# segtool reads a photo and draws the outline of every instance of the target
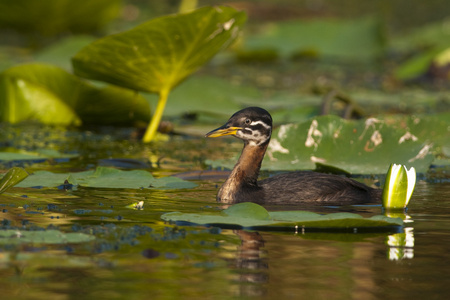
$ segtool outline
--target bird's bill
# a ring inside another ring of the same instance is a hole
[[[213,130],[205,135],[206,137],[210,137],[214,138],[215,137],[219,137],[229,135],[235,135],[238,129],[239,130],[243,128],[239,127],[229,127],[226,125],[224,125],[220,127],[214,130]]]

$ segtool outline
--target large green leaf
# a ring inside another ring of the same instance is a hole
[[[313,169],[317,162],[343,169],[355,174],[385,174],[391,163],[403,164],[409,167],[413,166],[418,172],[426,172],[433,158],[429,150],[431,145],[418,140],[407,130],[401,130],[388,125],[383,120],[373,118],[357,121],[348,121],[335,116],[325,116],[315,118],[307,122],[298,124],[284,125],[273,132],[273,139],[269,147],[266,162],[266,167],[271,168],[275,167],[289,170],[296,169]]]
[[[112,168],[104,167],[98,167],[97,169],[78,173],[54,173],[46,171],[38,171],[34,173],[25,180],[16,186],[19,187],[33,187],[37,186],[52,187],[56,187],[62,185],[66,180],[71,184],[85,187],[108,188],[125,188],[134,189],[147,188],[166,189],[193,188],[197,184],[174,177],[170,177],[154,178],[151,173],[143,170],[124,171]]]
[[[335,213],[324,215],[306,211],[285,211],[269,212],[262,207],[254,203],[244,202],[245,203],[236,204],[221,212],[213,213],[189,213],[173,212],[164,214],[160,217],[166,221],[188,223],[223,227],[242,228],[260,230],[276,230],[284,229],[288,230],[303,229],[307,230],[312,228],[332,231],[339,230],[349,231],[349,230],[369,228],[383,230],[387,227],[400,226],[404,223],[400,218],[391,218],[380,215],[369,218],[364,218],[358,214],[350,213]]]
[[[26,120],[32,120],[41,122],[47,124],[77,125],[81,124],[81,120],[70,106],[45,86],[39,84],[8,73],[8,69],[0,75],[0,121],[13,123],[17,123]],[[64,77],[54,76],[55,81],[64,81]],[[70,86],[74,83],[70,81],[66,86]],[[46,73],[41,75],[45,77]],[[67,95],[71,95],[69,92]]]
[[[109,82],[117,85],[137,90],[151,92],[159,94],[159,100],[152,119],[143,138],[143,142],[149,142],[154,138],[162,116],[170,91],[188,76],[208,61],[219,51],[231,43],[237,36],[241,27],[247,18],[244,12],[240,12],[228,7],[204,7],[190,13],[167,16],[152,20],[126,32],[108,36],[93,43],[80,51],[72,60],[75,73],[86,78]]]
[[[228,7],[203,7],[190,13],[166,16],[154,19],[127,31],[100,39],[81,50],[73,59],[74,70],[76,74],[86,78],[104,81],[137,90],[158,93],[164,90],[170,90],[214,56],[217,52],[229,44],[237,35],[246,18],[244,12],[240,12]]]
[[[148,121],[150,117],[148,102],[143,98],[132,91],[116,87],[95,88],[71,74],[55,66],[43,64],[26,64],[13,67],[0,74],[0,121],[15,123],[26,120],[36,120],[47,124],[78,125],[82,122],[87,123],[122,125],[131,124],[136,121]]]

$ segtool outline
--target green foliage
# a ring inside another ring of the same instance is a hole
[[[23,168],[15,167],[11,169],[0,179],[0,194],[7,190],[9,188],[19,183],[25,179],[29,175]]]
[[[197,184],[174,177],[170,177],[154,178],[149,172],[142,170],[124,171],[112,168],[104,167],[98,167],[97,169],[78,173],[54,173],[46,171],[38,171],[16,186],[19,187],[32,187],[36,186],[51,187],[56,187],[62,185],[66,180],[71,184],[85,187],[106,188],[118,188],[139,189],[144,188],[167,189],[192,188]]]
[[[117,87],[110,86],[103,88],[95,88],[76,77],[57,67],[43,64],[27,64],[16,66],[6,70],[0,74],[0,121],[14,123],[29,120],[39,121],[45,124],[79,125],[83,122],[89,124],[101,124],[122,125],[131,124],[136,121],[148,121],[150,117],[148,102],[143,98],[131,91]]]
[[[93,0],[80,2],[75,0],[44,0],[40,1],[28,0],[17,0],[13,1],[5,0],[0,0],[0,28],[13,29],[31,36],[36,33],[46,36],[54,36],[63,33],[71,32],[74,33],[87,33],[99,30],[107,24],[118,15],[121,7],[121,0]]]
[[[381,231],[387,226],[400,226],[404,223],[401,219],[385,217],[380,215],[369,218],[364,218],[358,214],[350,213],[336,213],[324,215],[305,211],[285,211],[269,212],[263,207],[253,203],[240,203],[232,206],[222,212],[214,213],[187,213],[173,212],[164,214],[160,217],[166,221],[178,222],[178,221],[204,225],[220,226],[261,230],[271,230],[278,229],[294,230],[294,228],[304,228],[308,229],[315,228],[320,228],[324,230],[334,231],[339,229],[344,231],[355,228],[374,228],[379,227]]]
[[[80,76],[91,79],[104,81],[132,89],[160,94],[160,98],[155,114],[144,138],[146,142],[150,141],[153,137],[159,124],[169,92],[189,75],[203,65],[219,51],[231,43],[237,36],[241,27],[246,20],[245,14],[228,7],[204,7],[190,13],[167,16],[154,19],[125,32],[105,37],[91,44],[76,54],[72,61],[75,73]]]

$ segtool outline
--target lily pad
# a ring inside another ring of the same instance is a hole
[[[287,211],[269,212],[259,205],[249,202],[236,204],[221,212],[211,213],[189,213],[173,212],[164,214],[160,217],[165,221],[176,222],[181,225],[186,224],[193,224],[222,227],[227,228],[241,228],[259,230],[295,230],[299,228],[306,229],[320,229],[326,231],[342,230],[345,231],[359,229],[369,229],[382,231],[394,227],[402,226],[403,222],[400,218],[390,218],[382,215],[365,218],[357,214],[351,213],[335,213],[323,215],[311,212],[303,211]]]
[[[9,188],[19,183],[25,179],[29,174],[22,168],[18,167],[14,167],[9,170],[8,171],[0,180],[0,194],[7,190]]]
[[[63,184],[66,180],[71,184],[85,187],[108,188],[119,188],[138,189],[145,188],[168,189],[193,188],[197,184],[174,177],[170,177],[154,178],[151,173],[143,170],[124,171],[112,168],[104,167],[98,167],[97,169],[78,173],[54,173],[46,171],[38,171],[34,173],[25,180],[16,186],[19,187],[57,187]]]
[[[60,244],[79,243],[88,242],[93,240],[96,238],[94,236],[83,233],[64,233],[58,230],[45,230],[33,231],[14,229],[10,229],[6,230],[0,230],[0,244],[20,244],[24,243],[39,244]]]

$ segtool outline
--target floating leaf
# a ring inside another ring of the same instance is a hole
[[[25,179],[29,174],[22,168],[18,167],[14,167],[9,170],[8,171],[0,180],[0,194],[7,190],[9,188],[19,183]]]
[[[80,51],[72,60],[75,73],[80,76],[91,79],[104,81],[131,89],[159,94],[160,98],[153,118],[144,137],[145,142],[152,140],[162,116],[169,92],[188,76],[208,61],[220,50],[227,46],[236,38],[239,31],[246,18],[244,12],[239,12],[229,7],[204,7],[189,13],[166,16],[154,19],[125,32],[105,37],[91,44]]]
[[[29,177],[18,185],[18,187],[33,187],[37,186],[48,187],[56,187],[62,185],[66,179],[70,184],[79,185],[85,187],[108,188],[125,188],[134,189],[147,188],[168,189],[191,188],[196,187],[195,183],[190,182],[174,177],[170,177],[154,178],[151,173],[143,170],[124,171],[112,168],[104,167],[99,167],[95,170],[76,173],[54,173],[46,171],[38,171],[34,173]]]
[[[0,230],[0,244],[20,244],[24,243],[37,244],[60,244],[79,243],[88,242],[93,240],[96,238],[94,236],[82,233],[64,233],[58,230],[43,230],[33,231],[14,229],[10,229],[6,230]]]
[[[404,222],[398,218],[391,218],[380,215],[369,218],[364,218],[358,214],[350,213],[334,213],[325,215],[304,211],[288,211],[268,212],[262,207],[256,204],[246,202],[233,205],[222,212],[212,213],[189,213],[173,212],[164,214],[160,217],[165,221],[178,222],[183,225],[187,223],[230,228],[242,228],[258,230],[281,230],[279,229],[293,230],[296,228],[317,229],[321,229],[325,231],[341,230],[345,231],[357,229],[377,228],[381,231],[388,227],[401,226]]]

